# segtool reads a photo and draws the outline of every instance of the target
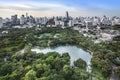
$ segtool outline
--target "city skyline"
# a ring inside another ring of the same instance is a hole
[[[4,17],[4,18],[12,16],[10,15],[18,14],[18,16],[19,16],[26,13],[26,11],[29,15],[33,15],[35,17],[41,17],[48,16],[46,17],[59,16],[65,16],[64,12],[69,11],[70,15],[74,17],[79,16],[101,16],[106,15],[111,17],[112,16],[116,16],[120,17],[120,4],[119,6],[120,1],[116,0],[99,0],[101,1],[95,0],[73,0],[75,1],[69,0],[63,0],[65,1],[61,0],[19,0],[21,1],[17,0],[1,0],[0,3],[0,17]]]

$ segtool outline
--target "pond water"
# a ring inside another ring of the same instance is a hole
[[[71,63],[72,65],[74,61],[80,58],[84,60],[87,64],[88,66],[87,67],[87,71],[90,72],[91,70],[90,64],[92,63],[90,63],[92,56],[89,52],[85,51],[81,48],[79,48],[75,46],[70,46],[66,45],[68,46],[60,46],[53,48],[49,48],[51,47],[40,49],[42,48],[36,47],[32,48],[31,51],[35,51],[37,53],[45,53],[45,54],[49,52],[57,52],[61,54],[66,52],[69,53],[69,54],[71,58]]]
[[[69,54],[71,58],[70,61],[71,59],[71,65],[73,65],[73,62],[78,59],[80,58],[86,62],[87,64],[87,71],[90,72],[91,72],[91,65],[90,67],[91,63],[90,64],[92,56],[91,54],[93,54],[89,52],[91,51],[86,51],[81,48],[79,48],[75,46],[65,45],[67,46],[60,46],[53,48],[50,47],[46,48],[34,47],[30,50],[35,52],[38,53],[44,53],[45,54],[49,52],[57,52],[61,54],[62,56],[62,53],[67,53],[65,52],[69,53]],[[25,52],[25,49],[23,49],[18,52],[23,53]]]

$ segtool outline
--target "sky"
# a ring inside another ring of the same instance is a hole
[[[31,15],[35,17],[41,17],[48,16],[46,17],[59,16],[65,16],[65,12],[68,11],[70,16],[76,17],[79,16],[101,16],[106,15],[110,17],[112,16],[116,16],[120,17],[120,0],[0,0],[0,17],[7,18],[5,17],[10,17],[12,15],[17,14],[19,16],[26,13],[27,11],[28,15]]]

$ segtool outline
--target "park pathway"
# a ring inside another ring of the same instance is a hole
[[[117,76],[113,70],[112,71],[112,73],[110,77],[110,80],[119,80],[118,76]],[[112,64],[112,69],[113,69],[117,67],[115,64]]]

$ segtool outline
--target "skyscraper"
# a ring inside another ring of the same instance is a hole
[[[25,16],[23,14],[20,18],[20,23],[21,25],[25,24],[27,20]]]
[[[68,22],[69,19],[69,15],[68,11],[66,11],[66,16]]]
[[[18,25],[20,22],[17,16],[18,15],[15,15],[11,16],[11,25],[14,26]]]
[[[28,13],[26,11],[26,17],[28,17]]]
[[[66,12],[66,17],[64,22],[64,26],[68,26],[69,20],[69,14],[67,10]]]

